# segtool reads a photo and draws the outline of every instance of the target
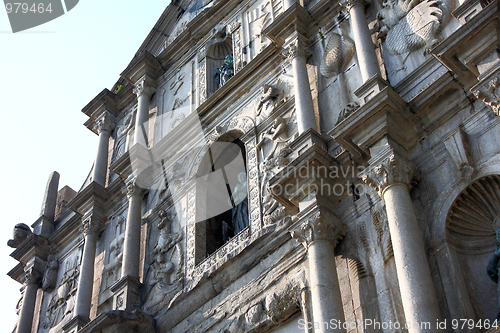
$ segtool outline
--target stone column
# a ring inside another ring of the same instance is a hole
[[[380,75],[380,70],[375,52],[375,48],[368,28],[368,25],[365,14],[365,0],[346,0],[343,4],[349,11],[351,18],[351,23],[353,34],[353,38],[355,43],[358,62],[363,82],[364,83],[376,74]]]
[[[22,302],[22,305],[19,316],[18,321],[17,333],[32,333],[32,328],[37,292],[40,285],[43,274],[31,265],[26,265],[29,266],[25,270],[25,289]]]
[[[302,223],[296,230],[292,231],[292,237],[296,239],[306,247],[307,251],[309,266],[312,309],[312,314],[314,326],[318,325],[319,329],[314,330],[315,333],[333,332],[346,332],[346,330],[341,328],[335,329],[326,326],[322,323],[329,323],[333,318],[343,323],[345,320],[335,261],[334,250],[338,242],[345,234],[346,225],[333,215],[322,209],[313,216]]]
[[[386,204],[389,227],[391,235],[397,272],[406,320],[412,327],[407,331],[411,333],[430,332],[439,332],[436,326],[436,320],[441,320],[440,311],[432,280],[425,250],[409,191],[411,186],[411,182],[418,174],[417,168],[407,160],[390,149],[370,160],[370,166],[364,173],[363,180],[379,192]],[[416,323],[431,323],[431,329],[426,329],[415,326]]]
[[[91,305],[91,300],[93,291],[94,277],[94,267],[96,248],[97,237],[102,227],[102,223],[95,216],[91,216],[83,221],[83,231],[85,239],[81,266],[76,297],[75,317],[79,316],[85,320],[89,320]]]
[[[99,118],[97,122],[97,127],[99,135],[99,140],[98,149],[95,161],[94,168],[94,175],[93,180],[101,186],[105,187],[106,178],[108,166],[109,139],[112,130],[114,129],[115,125],[113,117],[108,111],[105,111]]]
[[[147,123],[149,119],[149,100],[155,91],[155,89],[151,81],[146,75],[134,85],[133,92],[137,95],[138,101],[137,113],[136,117],[134,139],[134,144],[138,143],[144,146],[144,147],[148,147],[148,133],[149,127]]]
[[[123,252],[122,273],[122,278],[127,276],[135,278],[139,278],[140,245],[141,223],[142,218],[141,209],[142,202],[144,191],[143,189],[136,185],[135,180],[131,180],[127,185],[127,192],[129,203],[128,213],[125,231]]]
[[[317,130],[316,119],[314,113],[314,109],[311,92],[306,63],[307,58],[312,54],[308,47],[306,39],[302,34],[295,32],[290,41],[285,45],[283,53],[291,62],[292,66],[295,96],[295,104],[297,116],[298,132],[301,134],[310,128]]]

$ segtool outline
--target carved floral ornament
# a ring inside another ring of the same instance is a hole
[[[99,135],[102,131],[106,131],[111,132],[115,127],[115,120],[113,116],[107,111],[105,111],[98,119],[96,123],[97,123],[97,128]]]
[[[340,240],[346,235],[346,225],[332,214],[325,211],[320,211],[313,216],[302,223],[295,230],[291,231],[291,236],[304,245],[306,248],[316,241],[331,241],[335,247]]]
[[[34,285],[39,285],[42,279],[42,273],[40,272],[32,266],[25,269],[24,282],[27,285],[33,284]]]
[[[85,236],[89,235],[90,234],[98,234],[102,229],[102,223],[99,221],[94,217],[89,217],[83,221],[83,232]]]
[[[310,55],[311,57],[312,53],[306,41],[305,41],[299,37],[297,37],[285,46],[282,52],[283,56],[286,57],[290,61],[297,57],[304,57],[306,60]]]
[[[138,98],[142,95],[146,95],[149,99],[151,97],[156,90],[155,87],[154,88],[146,77],[142,77],[136,84],[135,83],[133,89],[133,93],[137,95]]]
[[[389,156],[384,158],[376,164],[363,171],[362,180],[375,189],[382,198],[385,190],[389,187],[396,184],[403,184],[411,188],[413,182],[418,181],[419,177],[418,169],[406,159],[392,152]]]
[[[487,85],[481,89],[474,90],[473,93],[476,97],[480,99],[487,105],[488,105],[495,114],[500,117],[500,80],[496,77],[489,81]]]

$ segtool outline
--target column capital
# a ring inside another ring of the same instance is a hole
[[[40,286],[42,279],[43,273],[32,265],[28,265],[25,269],[24,282],[25,285],[33,285]]]
[[[397,153],[392,148],[391,147],[370,160],[370,166],[361,173],[362,180],[375,189],[383,199],[383,197],[385,190],[394,185],[405,185],[410,189],[415,182],[419,180],[419,171],[415,165],[414,165],[404,157]]]
[[[291,61],[292,60],[297,57],[304,57],[306,60],[312,53],[310,49],[306,38],[302,35],[296,32],[295,32],[292,38],[284,45],[283,49],[282,54]]]
[[[101,221],[99,220],[95,217],[91,216],[83,220],[82,225],[83,223],[83,232],[85,236],[92,234],[97,234],[101,231],[103,226]]]
[[[302,222],[295,230],[291,231],[291,236],[308,248],[313,243],[319,241],[327,241],[331,242],[335,248],[338,243],[346,234],[346,225],[334,215],[325,209],[321,209],[311,217]]]
[[[370,2],[366,0],[342,0],[340,4],[340,5],[348,10],[357,5],[362,6],[363,8],[369,4]]]
[[[134,93],[139,97],[142,95],[146,95],[149,99],[152,95],[156,90],[154,86],[154,84],[151,79],[146,76],[144,76],[135,83],[133,89],[133,93]]]
[[[97,126],[97,128],[99,135],[102,131],[106,131],[111,132],[115,127],[115,118],[110,112],[106,111],[99,116],[99,117],[96,122]]]
[[[133,196],[138,196],[143,194],[144,193],[144,189],[141,187],[137,185],[137,180],[134,176],[133,178],[129,178],[126,183],[127,189],[126,188],[128,198],[132,197]]]

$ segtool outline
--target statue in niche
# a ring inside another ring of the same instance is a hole
[[[497,316],[496,321],[500,323],[500,284],[498,284],[500,271],[500,228],[496,229],[497,250],[493,254],[488,263],[487,268],[487,273],[491,280],[499,285],[497,287],[498,306],[497,311]]]
[[[149,268],[148,281],[151,288],[147,295],[144,307],[149,311],[156,313],[162,308],[169,305],[168,304],[182,288],[181,271],[183,260],[183,255],[180,241],[183,239],[182,232],[176,233],[171,232],[172,222],[167,212],[162,211],[159,213],[160,219],[157,227],[160,231],[158,240],[152,251],[152,261]]]
[[[214,77],[216,81],[217,85],[218,88],[222,87],[234,74],[233,58],[232,55],[227,55],[224,60],[224,63],[221,67],[217,67],[215,70],[216,73]]]
[[[42,289],[45,291],[50,292],[54,289],[56,285],[57,273],[59,265],[58,261],[57,260],[54,255],[49,255],[47,259],[46,269],[42,280]]]
[[[20,246],[24,241],[32,235],[32,231],[31,230],[27,225],[23,223],[20,223],[15,225],[13,232],[13,239],[8,240],[7,244],[9,247],[16,248]]]
[[[238,179],[239,183],[236,185],[232,194],[232,199],[234,203],[232,210],[232,223],[233,227],[234,235],[236,235],[249,225],[248,208],[248,204],[247,181],[245,172],[240,172],[238,175]]]

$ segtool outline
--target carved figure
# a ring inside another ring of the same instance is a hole
[[[408,53],[419,49],[425,47],[424,54],[439,42],[438,35],[442,29],[449,21],[456,2],[449,0],[425,0],[420,2],[417,0],[384,0],[383,7],[377,15],[378,23],[379,37],[385,39],[388,51],[394,55],[399,55]]]
[[[166,211],[160,211],[160,220],[156,227],[160,230],[160,236],[152,252],[153,258],[150,268],[148,283],[152,286],[147,296],[144,307],[149,311],[156,313],[161,308],[168,305],[171,300],[175,297],[175,293],[182,289],[180,276],[183,260],[183,256],[181,247],[179,243],[182,239],[182,233],[171,233],[171,221]]]
[[[120,157],[128,148],[128,138],[130,132],[134,126],[135,112],[131,112],[126,116],[122,125],[117,128],[116,133],[116,142],[115,146],[113,159]]]
[[[20,223],[15,225],[13,232],[13,239],[8,240],[7,245],[13,248],[16,248],[22,244],[28,237],[32,235],[32,231],[31,230],[27,225],[23,223]]]
[[[273,158],[279,143],[287,142],[289,139],[287,136],[285,119],[281,117],[277,117],[274,122],[273,126],[266,132],[261,134],[261,138],[259,143],[257,145],[257,149],[260,150],[267,139],[273,141],[273,146],[271,150],[264,159],[269,159]]]
[[[59,265],[58,261],[57,260],[54,256],[55,255],[49,255],[47,259],[46,269],[42,280],[42,289],[45,291],[50,292],[54,289],[56,285],[57,273]]]
[[[216,73],[214,77],[216,81],[219,88],[223,86],[234,74],[233,59],[232,55],[227,55],[225,58],[224,63],[221,67],[217,67],[215,70]]]
[[[269,116],[271,112],[269,111],[274,107],[275,99],[279,96],[280,92],[277,88],[273,86],[268,84],[264,84],[261,88],[261,93],[256,116],[260,116],[263,111],[263,116]]]
[[[246,173],[240,172],[238,175],[239,184],[236,185],[232,194],[235,205],[232,209],[232,220],[234,233],[235,235],[242,231],[249,223],[248,211],[247,184]]]
[[[498,248],[493,254],[488,263],[487,268],[487,273],[492,281],[498,284],[497,291],[498,302],[497,315],[497,319],[496,317],[497,322],[500,322],[500,284],[497,283],[499,282],[500,266],[500,227],[496,231],[496,236]]]

